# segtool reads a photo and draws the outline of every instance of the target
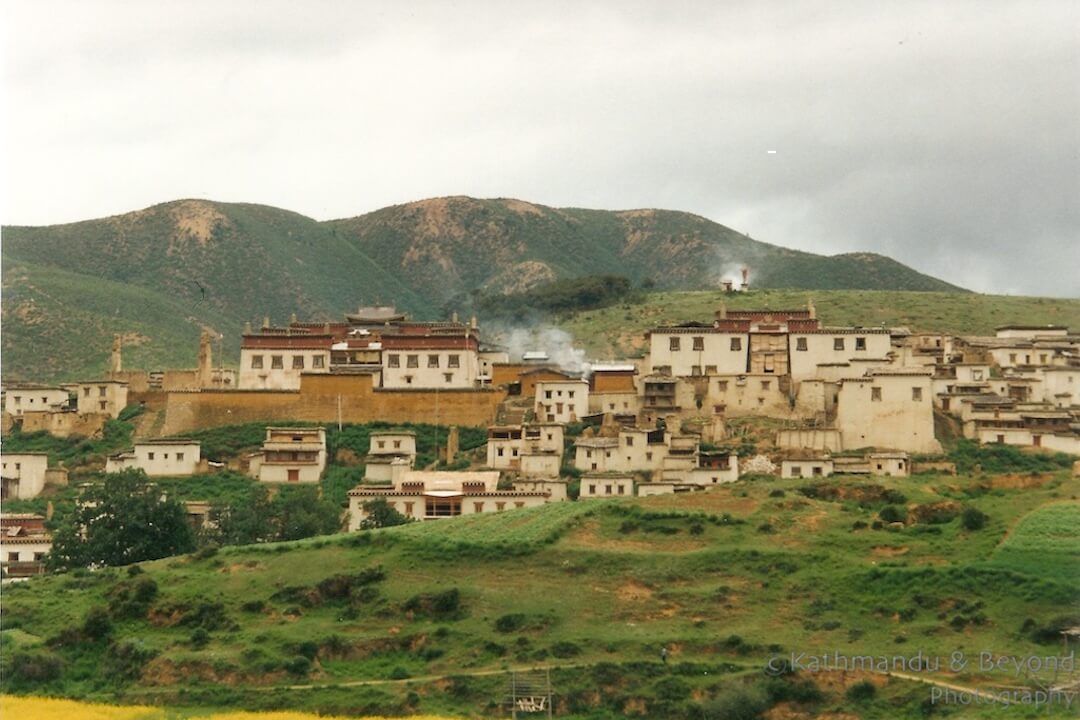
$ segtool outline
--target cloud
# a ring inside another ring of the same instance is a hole
[[[1030,294],[1080,295],[1080,281],[1067,268],[1080,266],[1080,152],[1080,62],[1072,31],[1080,20],[1080,6],[1070,2],[839,3],[822,1],[794,4],[731,3],[257,2],[158,4],[125,2],[19,3],[4,6],[4,222],[47,224],[117,213],[180,197],[262,202],[323,218],[350,216],[395,203],[438,195],[513,196],[553,205],[602,208],[661,207],[693,211],[768,242],[817,252],[878,251],[952,282],[981,290],[1009,289]]]

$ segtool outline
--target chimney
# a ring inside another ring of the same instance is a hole
[[[717,320],[726,320],[727,316],[726,303],[722,302],[721,301],[719,309],[716,313]]]
[[[808,300],[807,307],[809,314],[809,319],[816,319],[816,309],[812,300]]]
[[[246,321],[244,326],[243,333],[245,335],[250,335],[253,333],[252,326],[250,321]]]
[[[120,373],[122,369],[122,342],[121,335],[115,333],[113,342],[111,354],[110,369],[112,373]]]
[[[291,325],[297,323],[298,319],[297,314],[294,312],[290,314],[290,319],[289,321]]]
[[[452,314],[452,316],[451,321],[456,324],[460,321],[459,320],[458,314],[455,310]]]
[[[748,278],[749,270],[748,266],[743,266],[741,269],[742,283],[743,289],[747,288],[749,284]]]
[[[271,327],[270,318],[268,315],[264,317],[262,327],[264,329],[268,329]]]
[[[470,317],[470,328],[474,330],[478,329],[478,322],[475,314]]]

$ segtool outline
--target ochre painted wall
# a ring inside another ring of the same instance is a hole
[[[199,392],[171,392],[166,394],[166,419],[161,431],[162,436],[180,434],[194,429],[246,422],[278,422],[288,420],[319,422],[335,422],[339,418],[344,422],[358,423],[379,420],[391,422],[434,422],[475,427],[493,423],[496,409],[506,394],[495,390],[397,390],[373,388],[371,375],[303,375],[300,391],[282,391],[206,390]]]

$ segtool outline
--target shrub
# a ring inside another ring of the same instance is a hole
[[[555,658],[565,659],[575,657],[581,653],[581,647],[574,643],[567,641],[561,641],[551,645],[551,653]]]
[[[245,601],[241,606],[241,610],[245,612],[254,613],[262,612],[265,607],[264,601],[260,600]]]
[[[848,699],[857,702],[863,702],[874,698],[877,690],[875,685],[867,679],[854,684],[848,688],[845,694]]]
[[[408,670],[401,666],[395,666],[390,673],[390,679],[395,680],[403,680],[412,677]]]
[[[48,682],[61,676],[64,664],[61,658],[49,652],[35,651],[21,651],[11,656],[11,674],[17,680],[28,683],[37,684]]]
[[[190,636],[190,642],[193,647],[197,649],[200,649],[204,647],[208,644],[210,637],[209,633],[203,628],[199,627],[192,632]]]
[[[507,633],[516,632],[522,629],[526,626],[527,619],[525,615],[521,613],[516,613],[501,616],[494,623],[495,630],[502,633]]]
[[[704,534],[704,526],[699,522],[695,521],[690,524],[689,529],[689,533],[696,536]]]
[[[459,619],[463,614],[460,592],[456,587],[451,589],[437,593],[416,595],[408,599],[402,607],[407,611],[427,616],[437,619]]]
[[[82,630],[85,635],[91,639],[98,640],[105,638],[112,632],[112,625],[108,611],[104,607],[96,606],[90,609],[85,618]]]
[[[305,676],[310,672],[311,666],[311,660],[301,654],[286,660],[283,666],[286,671],[295,676]]]
[[[113,679],[123,682],[137,680],[148,662],[157,655],[157,651],[148,647],[141,641],[137,639],[129,639],[112,643],[105,654],[103,667],[107,675]]]
[[[716,696],[702,704],[702,715],[707,718],[723,718],[727,720],[756,720],[769,706],[768,698],[761,688],[754,686],[744,687],[736,686],[723,688]]]
[[[671,702],[677,702],[685,700],[690,697],[691,687],[683,680],[676,677],[666,677],[656,682],[654,687],[656,695],[659,699]]]
[[[905,508],[894,505],[885,505],[878,514],[880,519],[884,522],[890,523],[897,522],[903,522],[907,517],[907,512]]]
[[[785,496],[785,491],[781,489],[774,489],[769,493],[769,497],[781,498]]]
[[[975,508],[971,507],[967,507],[963,511],[961,515],[962,526],[967,530],[974,531],[982,529],[987,523],[989,516]]]

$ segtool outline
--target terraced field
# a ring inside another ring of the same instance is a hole
[[[1080,502],[1063,502],[1042,507],[1024,516],[1005,540],[994,553],[993,560],[995,564],[1025,572],[1068,577],[1080,580]]]

